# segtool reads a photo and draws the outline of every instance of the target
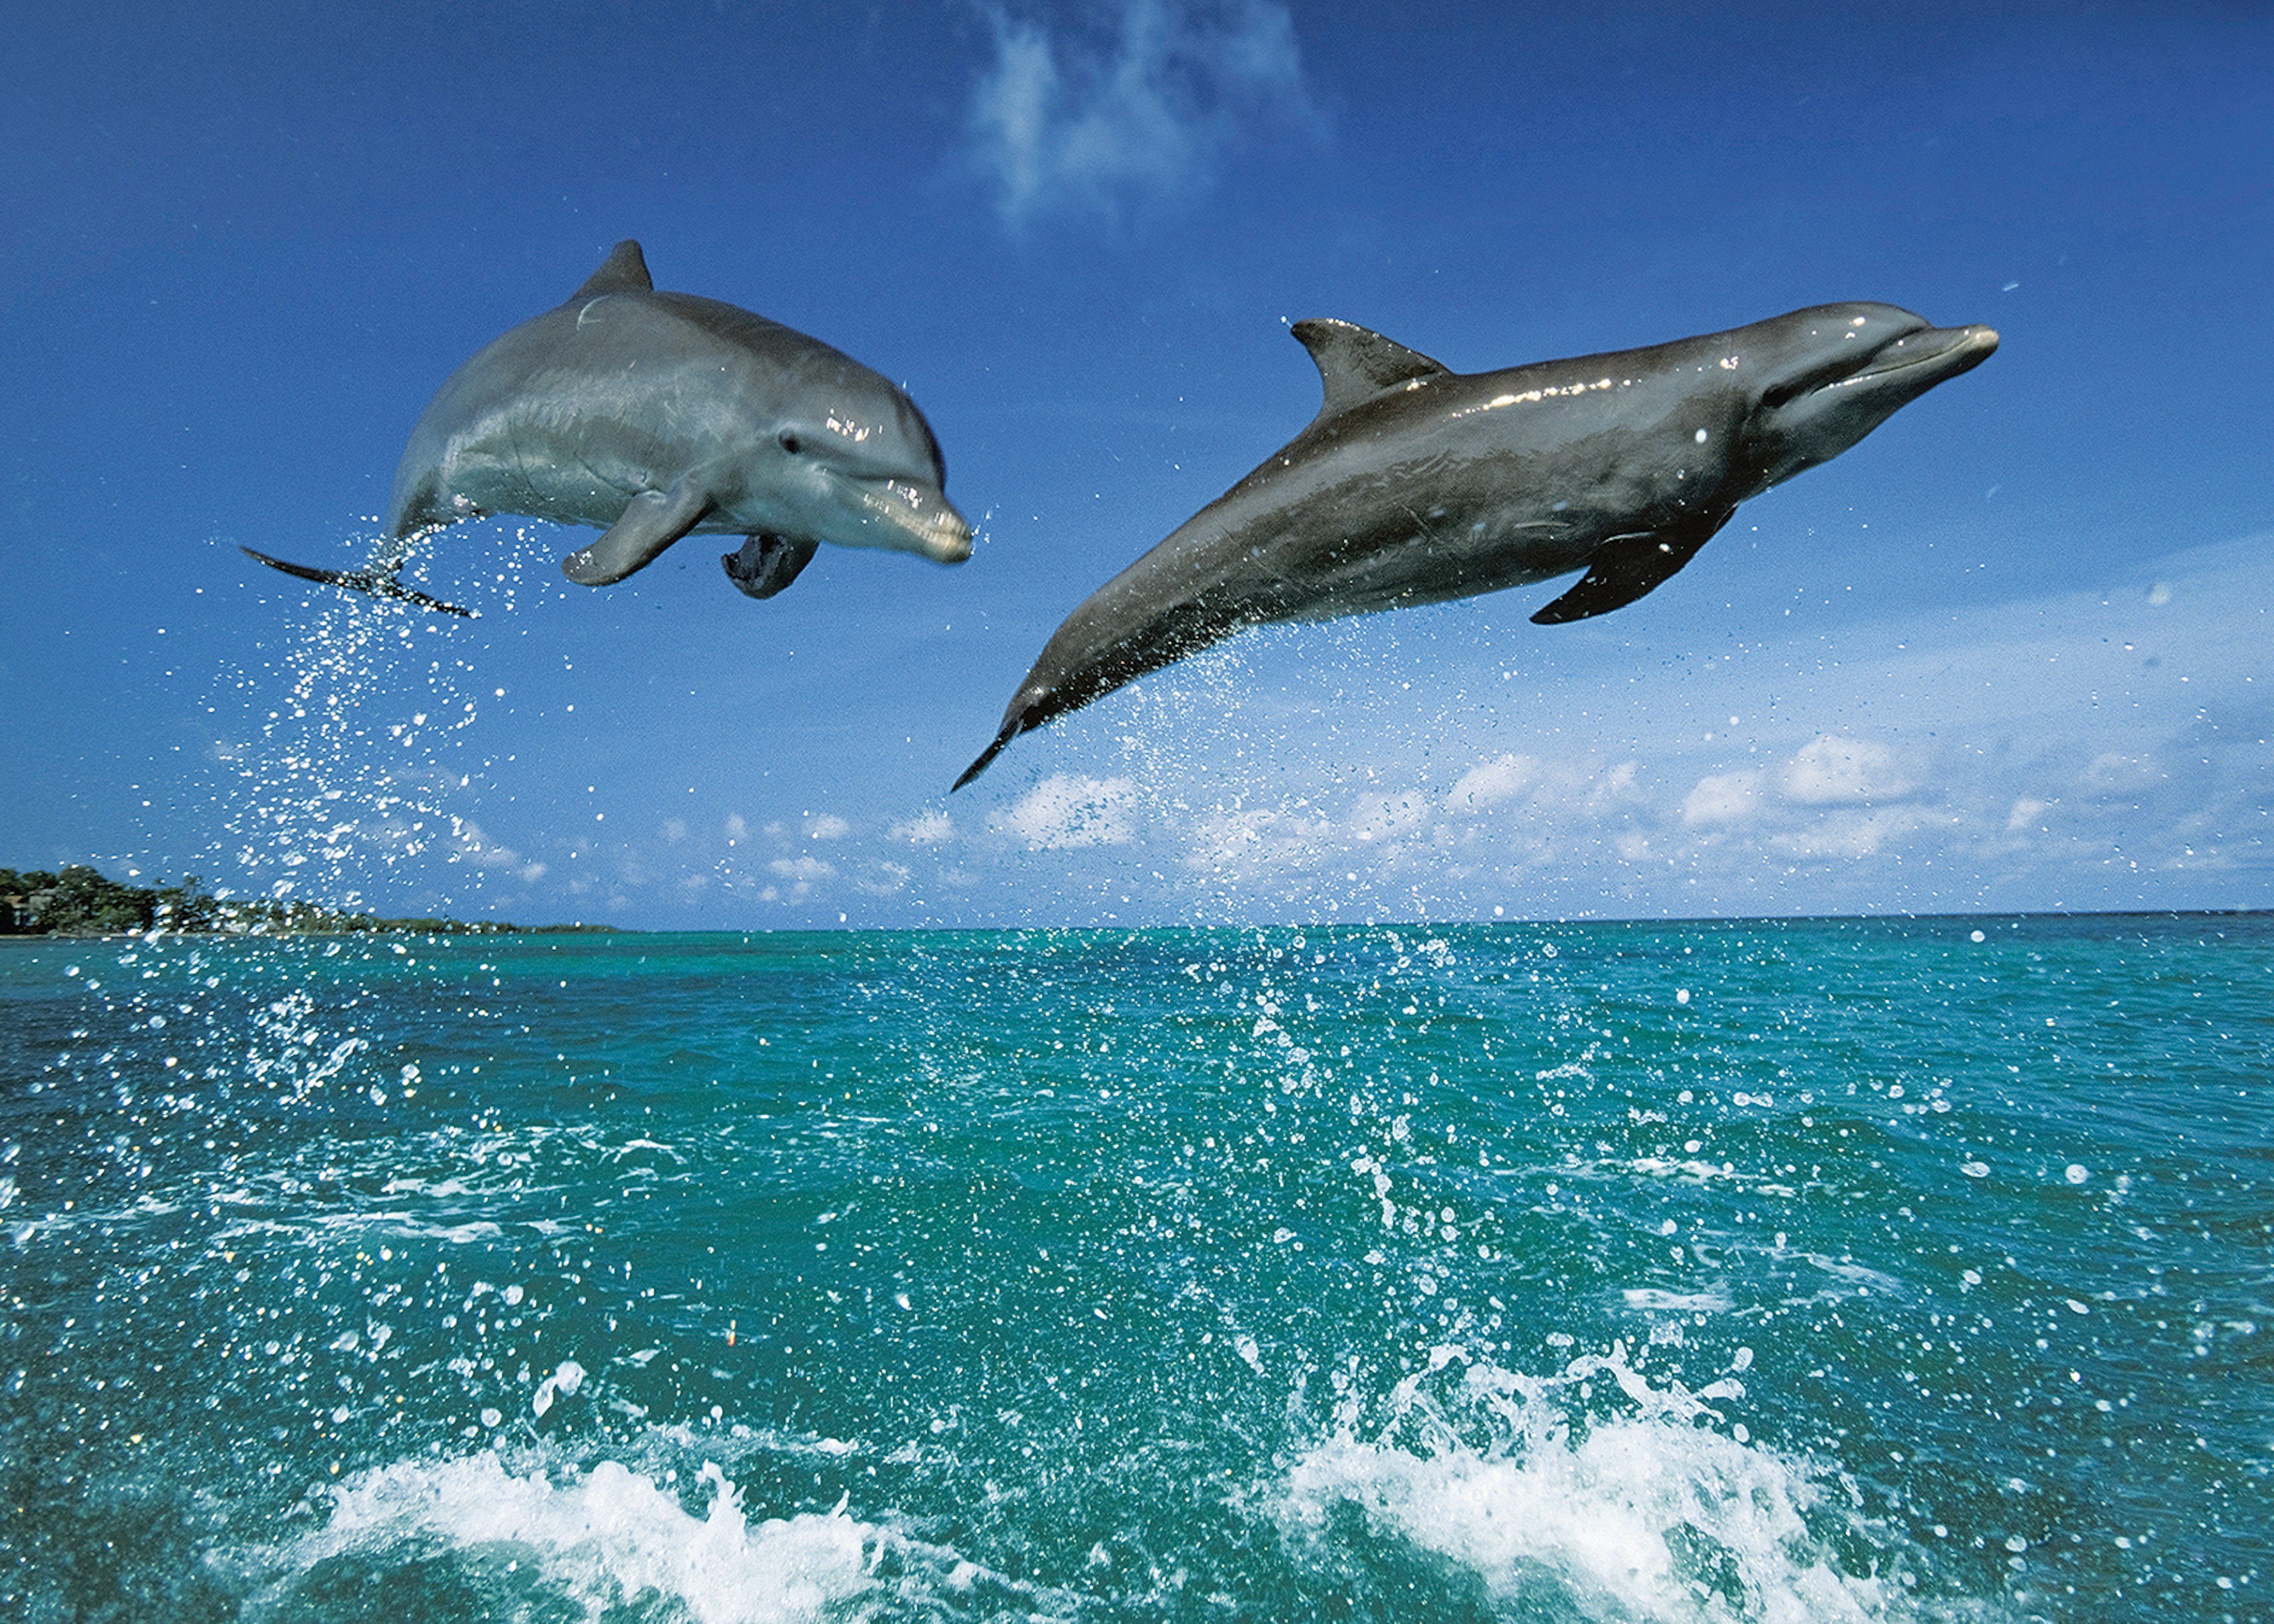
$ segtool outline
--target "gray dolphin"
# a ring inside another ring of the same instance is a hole
[[[1732,330],[1652,347],[1465,375],[1353,323],[1307,319],[1291,327],[1321,372],[1325,402],[1303,432],[1077,607],[1054,634],[1007,707],[998,734],[953,786],[970,783],[1014,737],[1256,623],[1319,620],[1466,597],[1586,569],[1583,579],[1531,618],[1547,625],[1599,615],[1639,599],[1675,574],[1728,521],[1737,504],[1850,447],[1909,400],[1986,359],[1999,339],[1986,326],[1941,329],[1889,304],[1857,303],[1814,307]]]
[[[593,587],[624,580],[688,533],[741,534],[749,539],[721,562],[737,588],[760,598],[787,587],[824,542],[912,553],[946,564],[969,557],[971,528],[944,496],[945,464],[930,425],[905,392],[829,345],[730,304],[654,289],[638,243],[626,239],[564,304],[512,329],[474,355],[444,382],[416,425],[395,476],[381,556],[361,571],[327,571],[243,550],[285,573],[465,615],[467,612],[404,587],[397,575],[416,542],[459,520],[510,513],[606,530],[561,561],[569,579]]]

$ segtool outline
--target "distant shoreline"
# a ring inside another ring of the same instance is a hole
[[[64,864],[56,871],[0,868],[0,937],[95,939],[151,933],[226,936],[391,935],[625,934],[619,926],[584,922],[531,926],[495,921],[462,921],[440,917],[386,917],[298,902],[219,898],[204,891],[201,878],[192,875],[178,885],[147,887],[121,884],[87,865]]]

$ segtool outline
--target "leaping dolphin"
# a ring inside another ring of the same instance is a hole
[[[624,580],[688,533],[742,534],[745,545],[720,560],[737,588],[761,599],[789,586],[822,542],[911,553],[946,564],[969,557],[972,529],[945,498],[944,460],[925,418],[902,389],[829,345],[732,304],[692,295],[655,291],[638,243],[624,240],[564,304],[510,330],[471,357],[443,383],[414,428],[395,477],[381,553],[368,568],[343,572],[291,564],[246,547],[252,557],[292,575],[463,615],[470,613],[405,587],[397,575],[416,542],[462,519],[510,513],[606,531],[561,560],[569,579],[593,587]]]
[[[1324,405],[1304,432],[1076,608],[1054,634],[1007,707],[998,734],[954,785],[969,784],[1013,738],[1255,623],[1321,620],[1496,591],[1585,568],[1583,579],[1531,618],[1545,625],[1589,618],[1630,604],[1674,575],[1728,520],[1738,504],[1851,447],[1910,400],[1986,359],[1999,341],[1987,326],[1941,329],[1886,304],[1855,303],[1813,307],[1725,332],[1650,347],[1465,375],[1358,325],[1324,319],[1293,324],[1323,377]]]

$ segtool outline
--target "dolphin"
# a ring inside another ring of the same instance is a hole
[[[405,587],[397,575],[416,543],[459,520],[512,513],[606,532],[561,561],[570,580],[596,587],[626,579],[689,533],[742,534],[745,544],[720,560],[730,580],[749,597],[767,598],[790,584],[824,542],[909,553],[947,564],[969,557],[972,529],[945,498],[944,460],[930,428],[909,396],[877,373],[825,343],[732,304],[687,294],[655,291],[638,242],[625,239],[566,303],[505,333],[446,380],[414,427],[394,479],[380,555],[367,568],[340,572],[293,564],[246,547],[251,556],[290,574],[462,615],[470,613]]]
[[[1322,374],[1324,404],[1301,433],[1073,611],[1051,637],[1006,709],[998,734],[953,786],[969,784],[1013,738],[1256,623],[1315,620],[1467,597],[1585,570],[1583,579],[1530,618],[1559,625],[1616,610],[1662,585],[1727,523],[1739,503],[1850,447],[1909,401],[1987,358],[1999,340],[1987,326],[1936,329],[1916,314],[1879,303],[1816,306],[1724,332],[1638,349],[1465,375],[1352,322],[1306,319],[1291,327]]]

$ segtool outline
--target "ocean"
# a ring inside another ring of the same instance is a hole
[[[1054,931],[36,940],[0,942],[0,1615],[26,1620],[2244,1620],[2274,1612],[2274,916],[2185,914]]]

